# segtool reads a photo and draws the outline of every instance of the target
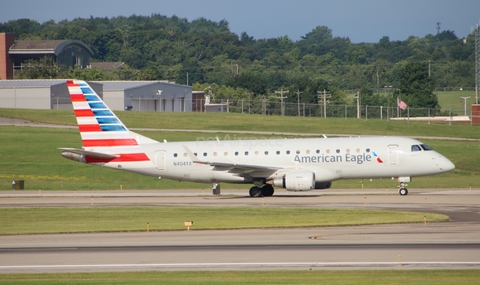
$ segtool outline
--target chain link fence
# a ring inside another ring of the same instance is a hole
[[[219,104],[225,107],[218,109],[224,112],[268,115],[314,117],[329,118],[345,118],[380,119],[396,119],[406,119],[422,117],[430,118],[439,117],[446,120],[454,120],[455,116],[457,120],[471,118],[471,110],[456,109],[448,110],[444,110],[432,108],[409,108],[402,110],[396,106],[337,105],[331,104],[288,103],[272,102],[265,100],[216,100],[209,102],[212,104]]]

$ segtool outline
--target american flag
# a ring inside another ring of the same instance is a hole
[[[408,106],[407,104],[398,98],[397,99],[397,103],[398,107],[402,110],[405,110]]]

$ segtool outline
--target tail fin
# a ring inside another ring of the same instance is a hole
[[[77,80],[67,80],[67,84],[82,140],[83,148],[93,150],[97,148],[120,147],[132,147],[147,143],[157,143],[157,141],[152,140],[130,131],[120,120],[104,103],[101,99],[86,82]]]
[[[113,112],[109,109],[101,99],[86,82],[75,80],[67,80],[67,84],[82,140],[83,149],[62,148],[64,157],[76,161],[92,164],[100,164],[109,167],[119,168],[124,166],[128,166],[130,171],[139,171],[143,168],[151,168],[152,164],[149,158],[141,146],[145,144],[160,143],[156,141],[140,135],[127,129],[127,128]]]

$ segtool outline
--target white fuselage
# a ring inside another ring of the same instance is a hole
[[[155,143],[141,145],[142,149],[149,158],[151,162],[124,162],[120,163],[112,162],[104,164],[104,166],[154,176],[177,180],[211,183],[219,182],[240,183],[251,183],[254,178],[272,179],[276,176],[293,169],[314,171],[317,182],[326,182],[342,179],[369,178],[411,177],[438,174],[452,170],[454,166],[447,158],[433,150],[426,150],[412,151],[412,146],[423,144],[416,140],[403,137],[349,137],[342,138],[288,139],[258,140],[231,140],[227,141],[205,140],[186,142]],[[208,164],[196,163],[187,153],[186,149],[191,150],[199,161],[227,163],[227,166],[213,166]],[[248,165],[252,168],[233,167],[236,165]]]

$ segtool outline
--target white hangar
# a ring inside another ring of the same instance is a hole
[[[192,90],[191,86],[181,85],[166,81],[93,81],[88,82],[90,85],[112,110],[117,111],[121,110],[140,111],[175,112],[192,112]],[[72,107],[66,84],[66,80],[0,80],[0,108],[43,109],[72,109]]]

